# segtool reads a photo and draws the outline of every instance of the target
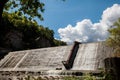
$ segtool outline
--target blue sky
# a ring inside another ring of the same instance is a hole
[[[115,4],[120,4],[120,1],[118,0],[66,0],[65,2],[60,0],[43,0],[41,1],[45,3],[45,12],[43,13],[44,21],[39,21],[38,19],[38,22],[39,24],[50,28],[51,29],[53,29],[55,33],[55,38],[59,38],[60,40],[60,34],[58,34],[58,29],[67,27],[69,24],[73,26],[71,27],[75,27],[77,22],[80,22],[85,19],[91,19],[89,20],[93,23],[96,23],[100,21],[104,10],[105,10],[109,7],[111,7]]]

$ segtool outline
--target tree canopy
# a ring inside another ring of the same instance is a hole
[[[120,55],[120,19],[119,17],[118,21],[115,22],[113,26],[115,27],[108,30],[110,34],[109,38],[107,39],[107,43],[109,46],[114,48],[115,50],[115,54]]]
[[[30,18],[28,19],[31,19],[35,17],[37,17],[41,20],[43,20],[43,18],[41,14],[43,13],[45,9],[44,8],[45,4],[40,0],[1,0],[0,3],[0,22],[1,20],[1,19],[3,11],[4,10],[9,11],[7,10],[14,9],[14,12],[18,12],[19,10],[19,15],[23,14],[26,15],[28,15],[26,16]],[[63,0],[61,1],[66,1],[64,0]]]
[[[12,13],[4,12],[3,15],[3,23],[2,23],[4,27],[1,28],[2,31],[0,33],[1,34],[3,35],[0,35],[0,41],[1,39],[0,43],[1,41],[0,46],[2,43],[5,48],[6,46],[7,45],[3,43],[7,42],[5,41],[8,40],[9,37],[7,37],[7,39],[4,39],[7,34],[12,31],[16,31],[16,32],[21,34],[23,36],[18,39],[21,39],[23,44],[23,48],[22,49],[38,48],[45,47],[56,46],[65,45],[67,44],[63,42],[58,40],[54,39],[54,31],[49,29],[48,27],[43,27],[42,25],[38,25],[36,21],[32,21],[25,17],[26,16],[21,16],[17,15],[20,13]],[[13,43],[15,42],[11,43],[11,46]],[[12,47],[13,49],[15,48],[13,47]],[[11,48],[10,46],[9,48]]]
[[[5,4],[4,9],[8,11],[8,10],[13,9],[14,9],[14,13],[15,12],[19,11],[19,15],[23,14],[28,16],[30,18],[38,17],[40,20],[43,20],[43,18],[41,14],[43,11],[44,13],[44,6],[45,4],[39,0],[7,0],[9,1]]]
[[[34,20],[33,19],[33,18],[38,17],[38,19],[43,20],[43,18],[41,14],[43,13],[45,9],[44,10],[44,6],[45,4],[39,0],[2,0],[0,3],[0,33],[1,34],[0,37],[0,45],[3,45],[5,47],[7,46],[4,44],[5,40],[3,39],[8,32],[13,31],[12,34],[17,32],[13,32],[16,31],[22,35],[24,36],[22,37],[20,37],[23,41],[25,44],[23,44],[27,47],[26,48],[22,47],[25,49],[32,48],[38,48],[43,47],[44,44],[45,47],[44,43],[42,46],[41,45],[40,41],[43,42],[43,40],[47,40],[49,44],[50,41],[50,45],[48,46],[56,46],[63,45],[67,44],[63,42],[58,40],[54,39],[54,31],[49,29],[49,28],[41,26],[43,25],[38,25],[36,21]],[[38,44],[39,42],[40,44]]]

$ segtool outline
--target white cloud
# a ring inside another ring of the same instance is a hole
[[[85,19],[81,21],[76,23],[76,26],[73,26],[69,24],[67,27],[63,28],[59,28],[58,31],[58,32],[60,35],[61,40],[67,42],[69,44],[70,44],[75,41],[84,42],[88,42],[101,41],[105,40],[108,36],[109,34],[107,30],[109,29],[118,18],[120,18],[120,6],[119,4],[115,4],[111,7],[110,7],[103,11],[102,18],[98,23],[91,23],[93,22],[89,19]]]

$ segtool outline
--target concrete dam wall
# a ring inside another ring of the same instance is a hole
[[[99,42],[97,43],[93,43],[81,44],[79,45],[79,49],[76,56],[72,70],[98,70],[100,68],[104,68],[104,59],[108,58],[109,56],[110,58],[113,52],[113,49],[111,49],[105,46],[105,44],[101,42],[102,43]]]
[[[72,73],[73,72],[85,72],[90,71],[95,72],[99,71],[99,69],[105,68],[104,60],[107,58],[111,57],[113,51],[114,50],[105,46],[104,42],[89,43],[81,44],[80,44],[76,42],[74,45],[67,46],[53,47],[49,48],[45,48],[30,50],[21,51],[11,52],[6,56],[5,57],[5,58],[0,61],[0,76],[18,76],[23,75],[21,76],[27,75],[32,73],[32,75],[44,75],[55,76],[60,75],[66,72]]]

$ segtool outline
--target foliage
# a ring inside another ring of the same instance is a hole
[[[113,77],[110,73],[106,73],[105,78],[105,80],[114,80],[115,79],[114,76]]]
[[[40,0],[4,0],[0,1],[0,7],[1,5],[0,10],[0,34],[3,34],[1,35],[0,36],[0,45],[5,46],[7,45],[4,45],[4,39],[1,38],[4,38],[5,34],[11,30],[14,30],[19,32],[23,34],[24,35],[22,39],[24,42],[25,48],[36,48],[43,47],[40,45],[40,41],[47,40],[47,43],[51,42],[50,43],[49,47],[50,46],[56,46],[62,44],[57,42],[60,42],[56,40],[55,40],[53,36],[54,36],[54,32],[48,28],[44,28],[42,25],[38,25],[36,21],[33,19],[37,18],[41,20],[43,20],[42,14],[44,11],[45,10],[44,7],[45,4]],[[61,0],[63,1],[65,0]],[[39,41],[39,45],[38,43]],[[10,45],[11,47],[11,44]]]
[[[84,74],[84,75],[80,77],[76,76],[70,76],[64,77],[64,80],[96,80],[94,76],[87,73],[88,74]]]
[[[114,24],[114,28],[112,28],[108,30],[110,34],[109,38],[106,40],[108,46],[113,47],[115,50],[116,55],[119,55],[120,57],[120,19],[119,17],[118,22],[117,20]]]
[[[72,77],[67,76],[66,78],[65,76],[63,80],[80,80],[79,77],[72,76],[74,77],[70,76]]]
[[[43,25],[38,25],[36,21],[30,20],[28,19],[24,16],[23,15],[19,16],[19,12],[15,13],[13,13],[9,14],[8,12],[4,12],[3,17],[3,22],[2,22],[4,27],[1,27],[2,32],[1,30],[0,34],[6,35],[5,34],[11,30],[15,30],[22,33],[24,36],[23,35],[23,40],[25,44],[25,48],[37,48],[41,47],[38,43],[39,40],[40,42],[40,39],[45,39],[49,41],[51,45],[52,46],[65,45],[65,43],[58,40],[55,40],[54,37],[54,31],[49,29],[49,28],[41,26]],[[5,36],[0,36],[1,38]]]
[[[22,14],[26,15],[27,14],[28,15],[30,19],[36,17],[37,17],[41,20],[43,20],[43,18],[41,14],[41,12],[44,12],[44,6],[45,4],[39,0],[8,0],[8,1],[5,5],[4,9],[7,11],[11,9],[14,9],[14,13],[15,12],[19,11],[19,15],[23,15]]]
[[[44,8],[45,4],[40,0],[2,0],[1,3],[1,4],[5,4],[5,6],[3,5],[1,6],[4,6],[4,11],[6,11],[11,12],[11,9],[13,13],[14,11],[15,13],[19,11],[19,16],[23,15],[27,15],[28,19],[32,19],[36,17],[38,17],[38,19],[43,20],[42,13],[43,13],[45,9]],[[66,0],[61,0],[64,1]]]
[[[55,46],[66,45],[66,43],[62,41],[55,39],[53,41],[55,45]]]
[[[87,73],[83,76],[85,76],[83,80],[96,80],[95,77]]]

